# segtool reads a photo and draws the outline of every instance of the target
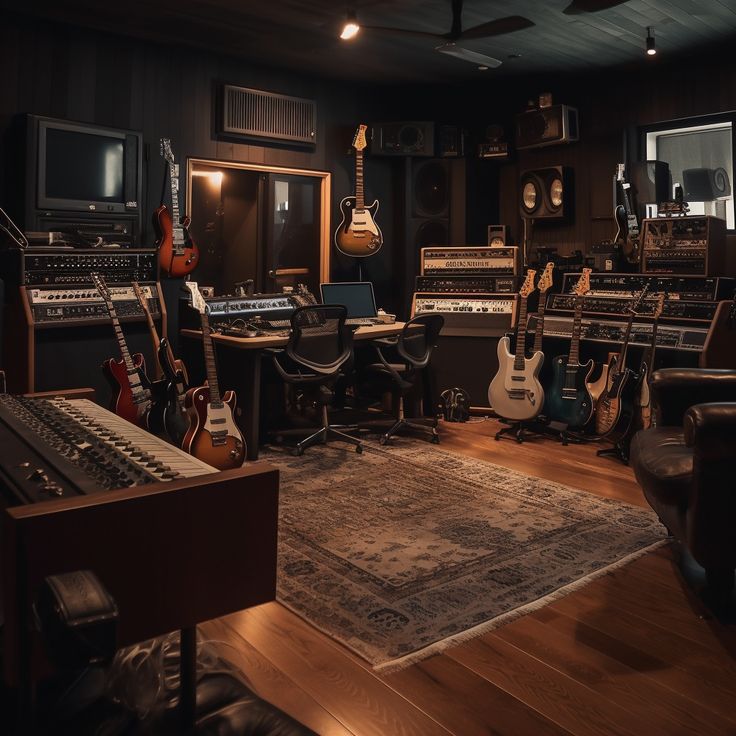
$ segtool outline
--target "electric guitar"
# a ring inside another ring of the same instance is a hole
[[[345,197],[340,204],[342,219],[335,232],[334,239],[337,250],[346,255],[356,257],[365,257],[378,253],[383,243],[383,237],[380,229],[376,223],[375,218],[379,205],[377,198],[371,205],[366,207],[364,199],[363,168],[363,151],[367,146],[365,134],[367,126],[362,124],[358,127],[352,143],[355,152],[355,196]]]
[[[624,164],[617,164],[615,183],[616,191],[619,195],[616,200],[621,200],[622,204],[616,204],[614,214],[617,225],[617,232],[613,242],[620,242],[622,246],[622,253],[628,263],[639,263],[639,240],[640,234],[639,223],[633,208],[630,196],[630,184],[624,180]]]
[[[635,394],[637,398],[636,405],[637,416],[635,418],[636,429],[646,429],[652,426],[651,401],[650,385],[656,349],[658,322],[663,310],[665,294],[660,292],[653,316],[652,337],[651,342],[642,358],[639,373],[638,385]]]
[[[579,361],[579,349],[584,298],[590,287],[590,268],[584,268],[573,292],[576,298],[569,356],[557,356],[554,361],[552,382],[545,399],[545,413],[548,418],[565,423],[571,429],[582,428],[590,420],[593,410],[593,402],[587,387],[587,383],[593,371],[594,363],[592,359],[581,365]]]
[[[535,329],[533,348],[533,353],[542,352],[542,345],[544,326],[544,318],[546,306],[546,292],[552,287],[553,283],[552,272],[554,268],[554,263],[548,262],[543,273],[538,282],[537,287],[539,293],[539,299],[537,311],[537,319]]]
[[[167,338],[160,338],[148,304],[148,298],[143,292],[137,282],[132,282],[132,287],[145,314],[153,345],[154,353],[157,357],[158,371],[164,375],[165,397],[160,403],[161,409],[161,422],[171,442],[180,447],[189,425],[188,416],[184,405],[184,401],[188,382],[185,366],[181,360],[175,359]]]
[[[525,352],[527,317],[527,298],[534,290],[535,270],[529,269],[525,280],[520,291],[520,301],[515,354],[510,354],[510,339],[507,335],[500,339],[497,348],[499,367],[488,389],[488,398],[491,406],[498,415],[506,419],[521,421],[532,419],[539,413],[544,402],[544,390],[538,378],[544,358],[542,351],[536,351],[531,358],[525,358]]]
[[[631,330],[636,311],[647,292],[649,287],[649,282],[634,299],[633,306],[628,308],[629,318],[619,353],[609,371],[608,380],[608,385],[601,395],[597,405],[595,416],[595,430],[597,435],[607,437],[616,444],[626,433],[633,418],[633,402],[637,379],[636,374],[626,366],[627,353]]]
[[[121,355],[121,361],[111,358],[103,361],[102,370],[112,390],[110,410],[130,422],[154,432],[162,431],[162,424],[156,424],[156,413],[152,415],[153,397],[151,384],[145,373],[145,362],[142,353],[130,354],[114,305],[112,295],[101,274],[91,272],[90,277],[105,303],[114,329]]]
[[[190,237],[189,230],[190,218],[186,216],[181,218],[179,210],[179,165],[175,163],[169,138],[161,138],[161,154],[168,163],[172,204],[171,213],[163,203],[153,214],[153,225],[156,236],[156,245],[158,249],[160,266],[170,277],[181,277],[187,275],[197,266],[199,258],[199,250]]]
[[[221,398],[219,388],[214,349],[207,312],[207,306],[195,282],[185,282],[191,293],[192,306],[200,315],[207,381],[205,386],[191,388],[186,392],[185,405],[189,418],[189,426],[182,443],[182,448],[199,459],[219,469],[223,470],[242,466],[246,453],[246,444],[234,419],[236,397],[234,391],[227,391]]]

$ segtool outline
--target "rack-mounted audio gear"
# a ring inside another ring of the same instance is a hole
[[[415,293],[413,297],[411,316],[427,313],[434,314],[442,314],[445,320],[441,335],[472,336],[500,336],[510,329],[514,322],[516,305],[516,295],[500,294],[449,294]]]
[[[458,275],[438,276],[415,276],[415,292],[442,293],[504,293],[513,294],[518,291],[520,284],[519,277],[513,276]]]
[[[660,319],[664,322],[681,322],[687,320],[691,320],[709,323],[713,320],[717,307],[717,302],[696,301],[676,299],[667,299],[664,303]],[[585,296],[583,305],[584,313],[590,315],[598,314],[616,316],[627,316],[632,302],[632,297],[608,296]],[[577,297],[566,294],[554,294],[549,297],[547,304],[547,314],[558,312],[574,312]],[[637,309],[638,318],[653,316],[658,302],[657,297],[650,297],[642,301]]]
[[[293,295],[280,293],[282,294],[259,294],[251,296],[242,296],[226,295],[204,298],[208,308],[209,317],[211,325],[227,324],[235,320],[243,320],[247,322],[258,319],[273,324],[282,322],[285,327],[289,327],[291,315],[299,305]],[[186,297],[181,300],[187,306],[181,310],[180,319],[180,325],[185,328],[199,329],[199,314],[188,306],[191,302],[191,297]]]
[[[463,247],[426,247],[421,249],[420,268],[420,276],[436,275],[464,274],[483,275],[519,275],[519,258],[518,247],[514,246],[506,247]]]

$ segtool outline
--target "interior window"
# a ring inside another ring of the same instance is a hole
[[[734,210],[733,185],[733,136],[732,123],[727,121],[718,123],[653,131],[646,133],[647,159],[664,161],[669,164],[673,197],[677,184],[682,187],[684,199],[690,204],[689,214],[715,215],[726,220],[728,230],[736,228]],[[657,205],[648,205],[648,216],[656,216]]]

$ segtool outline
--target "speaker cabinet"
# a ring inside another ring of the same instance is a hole
[[[523,149],[536,148],[563,143],[575,142],[579,139],[578,122],[578,114],[576,109],[565,105],[554,105],[550,107],[520,113],[516,117],[515,133],[516,149]]]
[[[488,232],[487,245],[493,247],[502,247],[510,244],[508,230],[508,226],[504,225],[488,225]]]
[[[374,123],[372,127],[371,154],[376,155],[415,156],[433,157],[435,153],[434,126],[433,122],[397,122],[393,123]]]
[[[520,179],[519,193],[520,197],[520,210],[522,217],[533,219],[569,219],[572,215],[574,198],[572,168],[560,166],[553,166],[546,168],[522,172]]]
[[[727,198],[731,193],[731,186],[727,171],[721,167],[716,169],[706,168],[695,168],[683,170],[684,197],[687,201],[708,202],[721,198]]]
[[[650,160],[642,162],[635,162],[629,166],[629,180],[637,204],[641,207],[646,204],[655,204],[672,199],[670,172],[669,166],[666,162],[655,160]]]

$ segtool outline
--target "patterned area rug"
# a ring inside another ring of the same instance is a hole
[[[426,442],[402,438],[391,448],[366,445],[362,456],[336,445],[311,448],[298,458],[276,448],[266,449],[261,457],[281,469],[278,601],[382,670],[404,666],[536,608],[661,543],[666,533],[654,514],[631,505],[599,498],[572,488],[437,449]]]

